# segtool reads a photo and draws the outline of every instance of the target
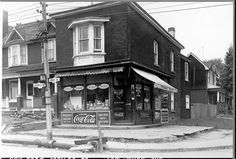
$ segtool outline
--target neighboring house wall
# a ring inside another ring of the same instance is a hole
[[[119,60],[127,59],[127,50],[128,52],[127,45],[127,14],[114,14],[116,13],[127,12],[127,8],[125,4],[122,5],[110,7],[84,13],[75,14],[70,16],[60,17],[62,18],[56,18],[57,34],[56,40],[57,46],[57,61],[60,67],[70,66],[74,66],[73,53],[73,29],[68,29],[68,25],[74,20],[78,18],[90,17],[93,16],[110,17],[110,21],[104,23],[105,29],[105,62],[109,62]]]
[[[190,72],[190,78],[192,79],[191,86],[192,84],[192,89],[207,89],[207,72],[202,64],[197,60],[193,57],[191,56],[187,57],[192,61]],[[195,71],[195,76],[194,74]]]
[[[161,75],[157,75],[160,77],[167,80],[172,86],[176,88],[180,91],[180,49],[178,48],[164,36],[148,22],[130,7],[128,9],[130,13],[128,17],[128,50],[130,50],[130,59],[136,62],[148,67],[170,75],[173,79],[168,79]],[[175,105],[175,115],[179,117],[180,111],[180,93],[175,93],[174,101]],[[154,40],[158,42],[158,54],[159,52],[158,60],[159,66],[154,66]],[[174,72],[171,72],[170,58],[170,54],[171,50],[174,54]]]
[[[189,95],[190,97],[190,104],[192,100],[191,92],[190,94],[191,87],[190,70],[191,67],[190,62],[189,62],[185,60],[182,57],[181,59],[181,65],[180,70],[181,70],[180,74],[181,78],[181,86],[180,90],[181,104],[180,103],[181,115],[180,113],[181,118],[190,118],[191,116],[191,107],[188,108],[190,109],[186,109],[186,95]],[[189,72],[188,70],[189,75],[188,75],[189,77],[187,82],[185,79],[185,65],[186,61],[188,64],[188,65],[189,70],[188,68]]]
[[[207,90],[191,90],[191,103],[201,103],[208,104],[208,99]]]

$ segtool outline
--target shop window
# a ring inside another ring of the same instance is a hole
[[[138,110],[142,110],[143,108],[143,98],[142,85],[140,84],[136,84],[135,86],[136,100],[136,109]]]
[[[148,86],[143,86],[140,84],[136,84],[135,87],[136,103],[136,109],[139,110],[150,110],[151,108],[151,102],[150,93],[151,95],[150,91],[150,87]]]
[[[64,95],[64,102],[65,100],[64,105],[64,110],[84,110],[84,86],[72,86],[74,87],[69,86],[68,87],[64,87],[63,91]]]
[[[143,92],[144,96],[144,110],[150,110],[151,109],[150,104],[150,87],[148,86],[144,86],[144,94]]]
[[[87,108],[88,110],[109,109],[109,85],[107,84],[92,84],[87,86]]]

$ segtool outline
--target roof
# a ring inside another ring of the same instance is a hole
[[[35,21],[37,22],[32,22],[24,24],[19,24],[14,27],[10,30],[9,29],[9,33],[4,37],[3,42],[5,45],[7,41],[13,33],[15,30],[19,36],[22,37],[23,41],[29,41],[35,39],[37,39],[40,32],[42,32],[44,28],[44,24],[43,21]],[[50,22],[51,25],[55,27],[55,26],[54,22]]]
[[[180,54],[180,58],[185,59],[183,60],[187,61],[191,63],[192,61],[182,54]]]
[[[184,50],[184,46],[179,42],[171,35],[152,17],[140,6],[135,2],[129,2],[117,1],[115,2],[108,2],[100,3],[93,5],[82,7],[77,8],[70,10],[54,13],[53,13],[49,15],[53,18],[60,18],[65,16],[72,15],[78,13],[93,11],[99,9],[106,8],[112,6],[114,6],[126,3],[127,4],[131,7],[138,13],[154,27],[163,35],[175,45],[179,48]]]
[[[186,56],[188,57],[192,56],[197,60],[204,66],[205,70],[209,70],[209,69],[198,57],[191,52]]]

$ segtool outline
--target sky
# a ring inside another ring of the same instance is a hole
[[[223,62],[225,55],[228,50],[229,46],[233,43],[233,5],[228,5],[233,3],[233,1],[223,2],[188,2],[184,2],[138,2],[155,20],[167,30],[170,27],[175,27],[175,38],[186,48],[181,51],[182,55],[187,55],[191,52],[198,56],[202,60],[207,60],[215,58],[221,58]],[[39,2],[0,2],[0,5],[4,10],[8,11],[9,19],[9,25],[14,26],[18,23],[26,23],[32,21],[41,20],[41,14],[36,11],[37,9],[41,10],[41,6]],[[48,2],[47,12],[51,13],[64,10],[72,9],[72,8],[95,4],[95,2]],[[193,9],[195,8],[201,8],[199,9]]]

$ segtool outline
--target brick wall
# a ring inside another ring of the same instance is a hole
[[[106,17],[110,17],[110,21],[105,23],[105,50],[106,54],[105,58],[105,62],[108,62],[118,60],[126,59],[127,57],[127,15],[125,14],[116,14],[114,13],[119,13],[126,12],[127,8],[125,4],[120,5],[101,9],[94,11],[87,12],[76,14],[70,16],[66,16],[61,18],[56,18],[57,34],[56,38],[57,48],[57,61],[60,66],[73,66],[73,58],[72,60],[73,52],[73,33],[72,29],[68,29],[68,25],[74,20],[78,18],[88,17],[90,16],[94,16],[99,17],[97,16]]]

